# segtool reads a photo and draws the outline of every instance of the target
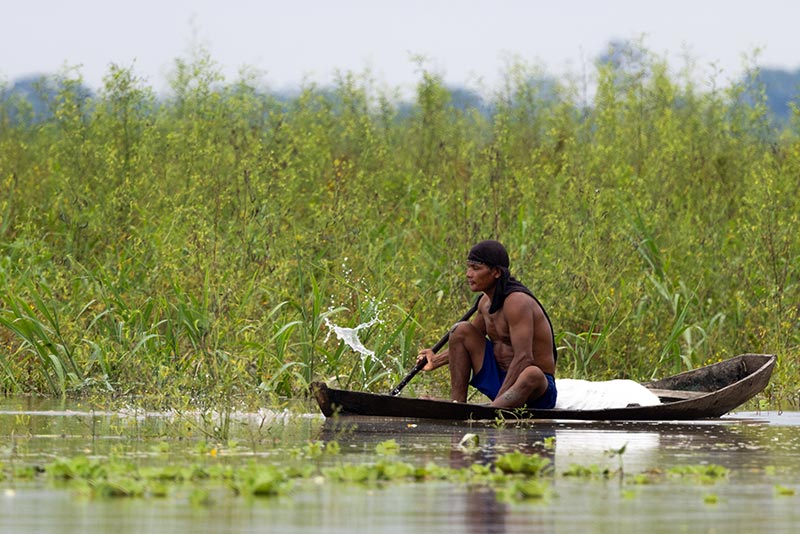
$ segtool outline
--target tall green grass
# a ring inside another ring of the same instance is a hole
[[[511,252],[512,272],[534,290],[551,315],[561,349],[561,376],[651,378],[746,352],[776,352],[781,364],[769,393],[773,402],[796,405],[800,338],[800,245],[797,236],[800,159],[800,115],[785,129],[772,126],[761,89],[748,83],[698,82],[689,70],[674,75],[671,65],[644,50],[621,65],[596,65],[592,96],[571,79],[546,79],[535,66],[513,64],[489,99],[490,112],[453,106],[452,95],[439,76],[422,65],[413,103],[407,107],[368,75],[342,74],[333,87],[307,86],[291,100],[261,92],[254,77],[226,82],[212,59],[202,50],[177,61],[168,98],[161,98],[130,70],[112,67],[98,96],[85,96],[79,74],[69,69],[60,76],[46,121],[20,121],[32,112],[16,99],[0,103],[0,378],[4,392],[161,396],[212,406],[246,395],[300,396],[312,380],[325,379],[348,387],[387,391],[412,365],[418,348],[433,344],[469,304],[471,297],[463,282],[463,259],[470,245],[483,238],[500,238]],[[379,316],[381,321],[360,334],[376,357],[364,358],[330,335],[325,319],[350,328]],[[444,373],[417,378],[410,388],[446,388]]]

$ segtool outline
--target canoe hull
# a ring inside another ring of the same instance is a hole
[[[765,389],[770,379],[776,360],[775,355],[743,354],[722,362],[645,384],[649,389],[674,391],[677,398],[683,391],[692,398],[664,402],[654,406],[630,406],[619,408],[592,410],[532,409],[499,410],[488,406],[351,391],[332,388],[321,382],[312,383],[311,391],[325,417],[354,415],[383,417],[457,420],[532,419],[603,420],[689,420],[717,418],[740,406]]]

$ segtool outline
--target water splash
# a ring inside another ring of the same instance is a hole
[[[374,351],[367,349],[363,344],[359,337],[359,331],[369,327],[380,322],[380,318],[376,317],[370,321],[360,324],[353,328],[348,328],[339,326],[333,323],[326,317],[324,320],[329,330],[328,336],[326,336],[326,342],[330,335],[330,331],[334,333],[338,339],[342,341],[352,349],[362,355],[374,358],[375,354]]]

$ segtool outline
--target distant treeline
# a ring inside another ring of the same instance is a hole
[[[793,71],[780,69],[758,68],[747,74],[739,83],[757,85],[764,93],[764,101],[777,126],[786,126],[792,115],[792,107],[797,106],[800,95],[800,69]],[[52,107],[50,103],[60,91],[59,75],[37,75],[17,79],[4,88],[0,87],[0,100],[12,100],[19,98],[30,106],[30,114],[19,115],[21,120],[40,121],[49,119]],[[491,113],[492,102],[477,91],[467,87],[449,86],[448,90],[451,94],[450,105],[460,110],[473,109],[487,114]],[[297,96],[297,91],[276,91],[263,93],[276,101],[289,102]],[[625,66],[618,54],[610,54],[600,58],[600,63],[615,64],[619,67]],[[540,77],[529,81],[542,87],[555,87],[558,82],[554,79]],[[77,91],[90,98],[96,96],[94,91],[86,85],[81,85]],[[413,107],[413,102],[397,102],[400,111],[408,112]],[[336,89],[332,87],[327,90],[333,95]],[[324,92],[325,88],[318,89]]]

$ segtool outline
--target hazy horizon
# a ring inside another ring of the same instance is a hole
[[[793,38],[795,21],[800,19],[800,3],[766,0],[755,8],[742,0],[693,2],[678,0],[668,5],[650,5],[630,0],[588,1],[570,0],[554,5],[542,2],[464,0],[457,3],[435,0],[384,1],[344,0],[336,3],[311,1],[289,2],[234,0],[220,2],[212,0],[167,2],[143,0],[135,4],[94,0],[78,0],[68,3],[46,0],[36,3],[17,2],[6,7],[5,25],[0,35],[0,80],[11,82],[24,76],[61,73],[66,67],[76,67],[89,87],[99,88],[112,63],[129,68],[157,89],[164,89],[177,58],[185,58],[193,46],[205,48],[230,82],[243,66],[256,73],[265,86],[278,90],[295,87],[305,82],[330,83],[337,71],[363,73],[368,70],[379,83],[401,88],[413,86],[419,78],[417,57],[425,57],[425,66],[438,72],[449,85],[495,87],[508,64],[518,62],[539,67],[549,75],[577,74],[606,51],[611,40],[641,41],[653,53],[667,58],[673,68],[682,69],[688,56],[700,71],[713,71],[725,79],[736,79],[755,52],[758,65],[791,70],[800,67],[800,57]]]

